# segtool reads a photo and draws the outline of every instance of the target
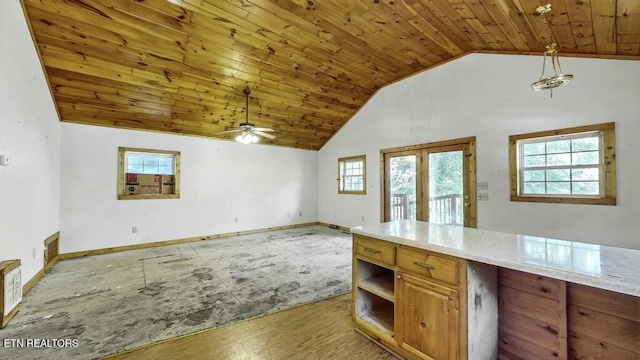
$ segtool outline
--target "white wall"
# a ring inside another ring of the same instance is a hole
[[[640,61],[561,58],[564,71],[576,75],[572,83],[554,91],[554,99],[550,98],[548,92],[533,92],[529,85],[540,76],[542,58],[535,56],[472,54],[384,88],[361,109],[351,121],[319,151],[318,221],[350,226],[361,225],[363,216],[366,222],[378,222],[380,218],[380,188],[379,173],[380,149],[472,136],[477,137],[477,180],[489,183],[489,201],[478,202],[478,228],[551,237],[636,248],[640,248],[640,223],[637,219],[640,214],[640,154]],[[618,206],[521,203],[509,201],[508,135],[600,123],[616,122]],[[337,157],[367,154],[367,196],[338,195],[336,187]]]
[[[0,9],[0,75],[0,155],[8,155],[14,160],[10,166],[0,166],[0,260],[20,258],[23,265],[23,283],[34,276],[43,266],[44,239],[58,231],[60,184],[60,142],[59,123],[33,43],[27,27],[19,1],[1,1]]]
[[[238,231],[297,224],[317,221],[317,152],[272,146],[248,145],[233,142],[186,136],[127,130],[63,123],[61,127],[62,141],[61,214],[61,253],[209,235]],[[181,151],[181,199],[137,200],[117,200],[118,146]],[[132,233],[132,226],[137,226],[138,233]]]

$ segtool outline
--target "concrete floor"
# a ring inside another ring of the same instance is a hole
[[[0,347],[0,359],[84,359],[97,358],[126,349],[226,324],[348,292],[351,287],[351,239],[349,234],[321,226],[311,226],[256,234],[66,260],[60,262],[25,296],[19,313],[0,334],[3,339],[77,339],[77,347],[57,347],[50,341],[43,343],[54,347]]]

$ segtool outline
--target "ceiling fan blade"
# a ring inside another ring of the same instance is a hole
[[[254,128],[252,129],[256,131],[267,132],[275,132],[275,130],[268,128]]]
[[[216,133],[216,135],[223,134],[238,132],[242,132],[246,130],[244,129],[232,129],[234,130],[229,130]]]
[[[261,131],[258,131],[254,129],[252,132],[252,133],[272,140],[276,138],[276,137],[270,134],[265,133]]]

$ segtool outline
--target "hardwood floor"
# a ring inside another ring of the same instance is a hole
[[[199,333],[165,341],[107,357],[110,360],[192,359],[249,360],[314,359],[348,359],[389,360],[397,358],[355,331],[355,325],[350,317],[351,294],[341,296],[279,312],[274,314]]]

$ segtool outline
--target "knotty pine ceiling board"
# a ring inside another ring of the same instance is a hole
[[[252,90],[249,107],[250,121],[260,127],[270,127],[276,130],[276,140],[261,139],[261,143],[314,150],[320,149],[366,102],[381,87],[471,52],[541,54],[550,37],[535,10],[541,0],[132,0],[21,0],[61,121],[86,124],[231,139],[235,134],[215,135],[246,120],[244,90],[248,86]],[[554,29],[561,55],[640,59],[640,0],[548,0],[552,4]]]

